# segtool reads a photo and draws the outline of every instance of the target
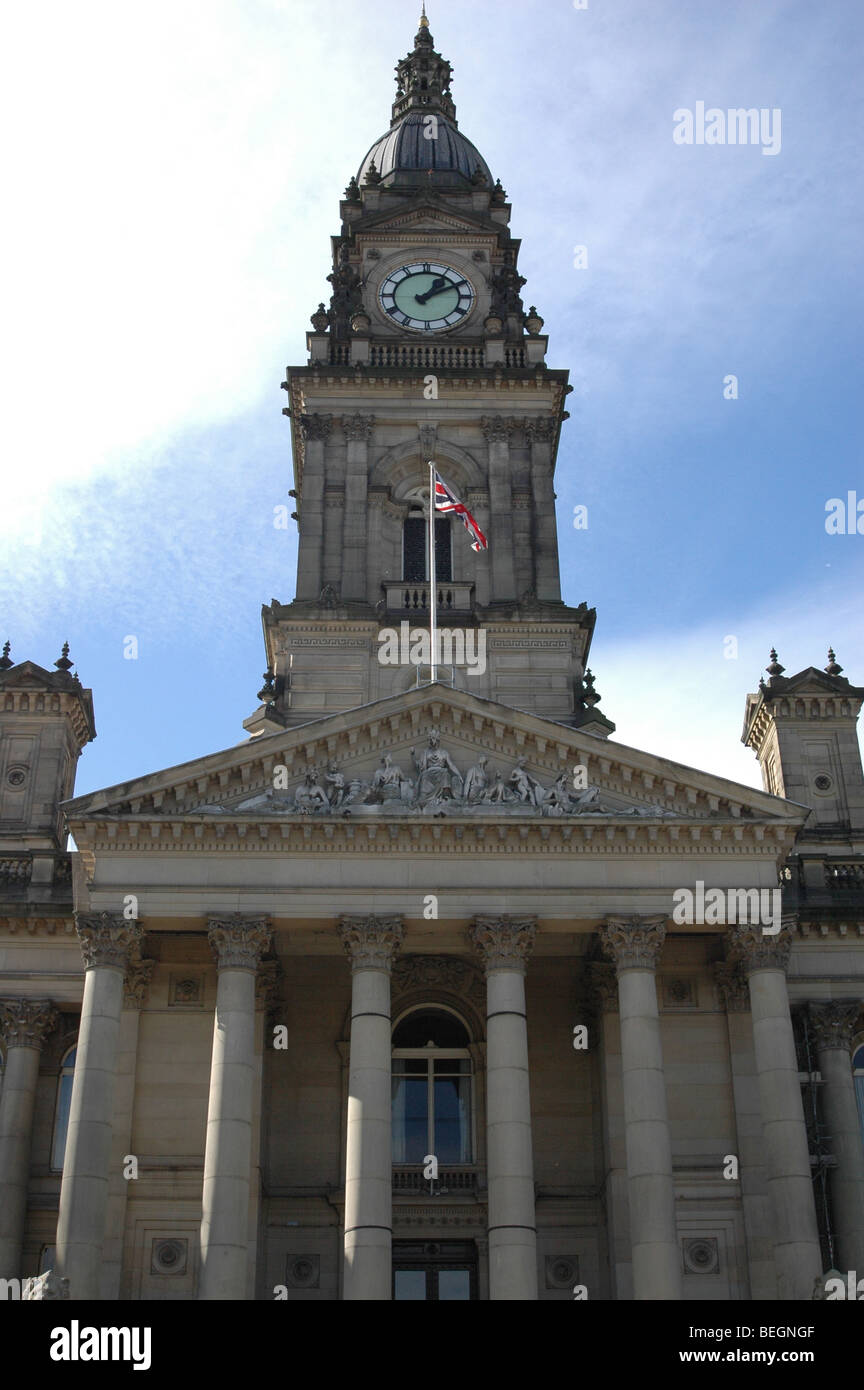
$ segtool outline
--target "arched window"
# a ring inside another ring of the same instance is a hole
[[[77,1047],[74,1046],[67,1051],[62,1061],[58,1081],[51,1163],[52,1170],[62,1172],[67,1136]]]
[[[862,1133],[862,1143],[864,1143],[864,1043],[854,1051],[852,1062],[854,1082]]]
[[[417,488],[409,496],[410,510],[403,527],[403,581],[422,582],[429,579],[428,552],[429,548],[428,505],[428,489]],[[451,526],[449,517],[436,517],[435,527],[436,539],[436,582],[452,582]]]
[[[423,1008],[408,1014],[398,1022],[393,1034],[392,1091],[392,1151],[394,1164],[421,1166],[426,1155],[435,1155],[440,1165],[473,1163],[472,1078],[469,1034],[461,1020],[448,1010],[441,1008]]]

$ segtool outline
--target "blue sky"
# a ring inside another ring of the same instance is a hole
[[[458,120],[509,191],[528,303],[545,316],[551,366],[570,368],[574,389],[558,462],[557,484],[564,598],[599,609],[591,665],[618,740],[759,786],[758,764],[739,742],[744,703],[775,643],[788,672],[825,663],[829,641],[852,682],[864,684],[864,535],[827,536],[825,501],[864,489],[861,449],[860,77],[864,12],[856,0],[743,0],[739,3],[614,0],[463,3],[429,0],[435,45],[453,62]],[[93,689],[99,735],[80,761],[79,793],[242,742],[264,668],[260,605],[294,596],[297,533],[273,530],[273,511],[293,485],[282,381],[285,363],[303,363],[308,316],[325,296],[340,194],[368,147],[389,125],[394,63],[412,46],[420,4],[382,0],[373,7],[333,0],[153,0],[145,7],[99,0],[50,3],[9,13],[0,100],[10,149],[6,173],[2,452],[4,499],[0,639],[12,638],[14,658],[50,666],[67,638],[82,681]],[[707,106],[781,109],[782,148],[772,157],[756,146],[676,145],[673,112]],[[589,506],[588,531],[571,527],[576,504]],[[724,377],[738,376],[739,399],[724,400]],[[123,659],[126,636],[138,637],[139,660]],[[588,268],[574,268],[574,246],[587,246]],[[738,637],[738,659],[723,658],[727,636]]]

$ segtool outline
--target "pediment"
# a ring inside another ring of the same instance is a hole
[[[163,818],[216,822],[282,819],[288,821],[463,820],[566,822],[707,823],[771,821],[795,829],[807,813],[783,799],[437,684],[281,732],[260,736],[239,746],[65,803],[64,809],[73,828],[93,820]]]

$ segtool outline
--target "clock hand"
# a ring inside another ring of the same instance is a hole
[[[421,295],[415,295],[415,299],[418,303],[425,304],[427,300],[436,295],[451,287],[448,281],[445,278],[441,277],[433,281],[432,285],[428,291]]]

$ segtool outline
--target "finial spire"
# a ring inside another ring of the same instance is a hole
[[[776,649],[772,647],[770,654],[770,661],[766,669],[768,673],[772,678],[781,675],[785,669],[779,662]]]
[[[2,658],[0,658],[0,670],[5,670],[11,668],[14,664],[10,658],[11,643],[8,639],[4,644]]]
[[[62,648],[61,657],[53,664],[59,669],[64,672],[70,670],[74,664],[69,658],[69,642],[65,641]]]
[[[420,27],[429,29],[429,21],[426,15],[425,0],[423,0],[422,7],[422,11],[420,21]]]
[[[837,663],[835,653],[833,648],[829,647],[828,652],[828,659],[829,663],[824,669],[829,676],[839,676],[844,669]]]

